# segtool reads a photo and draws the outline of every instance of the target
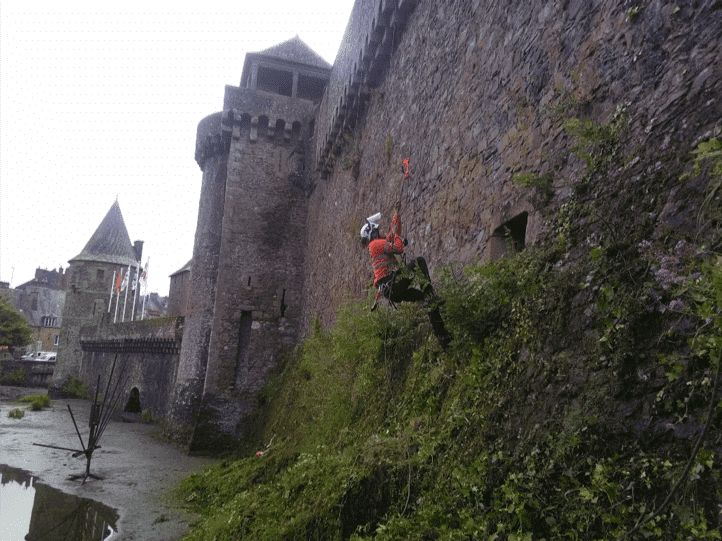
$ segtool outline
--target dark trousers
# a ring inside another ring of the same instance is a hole
[[[437,300],[431,284],[430,275],[425,259],[421,257],[417,257],[406,265],[406,270],[395,272],[389,279],[386,286],[381,288],[383,294],[391,303],[408,302],[428,302],[428,308],[427,312],[434,333],[442,346],[446,349],[452,338],[446,329],[440,313]],[[412,275],[419,269],[423,277],[419,277],[420,288],[412,287]]]
[[[431,286],[430,277],[427,265],[423,257],[418,257],[406,265],[406,270],[403,272],[398,271],[392,275],[389,287],[384,289],[384,294],[392,303],[405,302],[420,302],[429,299],[433,296],[433,290]],[[420,270],[425,278],[425,284],[422,285],[423,290],[412,286],[412,279],[410,275],[414,274],[417,268]]]

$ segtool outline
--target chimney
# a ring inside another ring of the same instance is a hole
[[[133,245],[134,251],[135,252],[136,260],[140,262],[142,258],[143,246],[144,242],[141,240],[136,240]]]

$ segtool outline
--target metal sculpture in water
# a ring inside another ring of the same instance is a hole
[[[70,451],[74,458],[84,456],[86,460],[86,466],[85,473],[71,476],[72,479],[82,478],[83,485],[88,478],[100,479],[102,478],[89,472],[90,468],[93,452],[101,448],[100,441],[117,407],[122,395],[122,391],[127,385],[128,379],[125,374],[125,364],[113,383],[117,360],[117,353],[114,358],[110,373],[102,399],[102,403],[99,403],[100,375],[98,375],[94,398],[90,408],[89,421],[89,431],[86,444],[82,436],[70,404],[67,405],[74,427],[80,443],[81,449],[75,449],[53,445],[34,443],[32,445],[54,449]]]

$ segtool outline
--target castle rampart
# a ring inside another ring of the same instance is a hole
[[[584,164],[570,152],[575,143],[563,126],[569,119],[578,118],[605,126],[617,112],[625,118],[624,153],[638,158],[630,169],[610,171],[608,184],[620,187],[619,201],[651,171],[674,170],[704,134],[711,135],[720,118],[719,35],[722,13],[709,1],[675,10],[672,4],[650,1],[637,19],[629,20],[625,3],[616,1],[586,2],[572,0],[558,3],[418,2],[396,42],[384,77],[371,93],[356,126],[345,134],[343,149],[328,169],[325,134],[330,132],[356,57],[364,55],[363,44],[379,2],[357,2],[319,111],[317,153],[325,180],[311,179],[316,188],[308,202],[305,322],[319,315],[324,322],[332,322],[336,308],[344,299],[364,297],[369,279],[368,260],[353,238],[365,217],[380,210],[388,223],[394,202],[400,199],[402,220],[410,254],[427,256],[433,273],[442,265],[459,265],[493,257],[496,231],[517,217],[524,218],[526,246],[548,231],[553,218],[583,179]],[[514,182],[517,173],[530,173],[552,179],[550,200],[540,202],[533,191]],[[402,158],[411,158],[412,178],[404,183],[400,170]],[[633,224],[632,201],[618,211]],[[674,199],[676,191],[656,196]]]
[[[130,399],[130,392],[135,388],[139,394],[141,404],[137,409],[148,412],[155,420],[169,414],[183,330],[183,318],[159,318],[113,324],[108,318],[103,318],[98,324],[85,326],[80,329],[79,341],[82,349],[81,370],[82,381],[92,390],[100,380],[101,391],[107,383],[114,360],[116,364],[113,383],[119,381],[119,411],[123,411]],[[141,411],[132,411],[129,413],[141,413]]]
[[[321,102],[318,117],[318,135],[315,147],[315,168],[324,178],[332,171],[336,158],[346,145],[346,134],[355,128],[365,108],[371,92],[382,80],[389,66],[390,59],[405,30],[408,19],[416,6],[418,0],[365,0],[355,4],[330,76],[329,84]]]
[[[154,376],[165,382],[153,411],[172,411],[171,426],[193,449],[214,448],[219,441],[242,438],[257,407],[259,392],[286,352],[306,333],[312,318],[331,323],[341,302],[368,296],[370,277],[368,254],[359,248],[358,231],[365,217],[381,210],[386,225],[398,201],[409,255],[425,255],[435,278],[441,266],[457,268],[533,245],[540,239],[569,234],[574,224],[584,219],[594,243],[645,220],[644,231],[651,238],[661,238],[670,227],[692,236],[693,228],[677,200],[683,187],[676,180],[696,143],[719,133],[721,81],[719,74],[721,10],[710,0],[687,6],[650,1],[632,18],[621,0],[510,3],[415,0],[357,0],[333,69],[297,38],[247,56],[239,87],[226,86],[222,111],[211,114],[198,124],[195,158],[202,171],[199,210],[182,341],[164,335],[161,342],[140,343],[133,333],[114,339],[105,326],[80,337],[81,318],[73,321],[73,309],[87,319],[100,289],[70,309],[71,338],[100,374],[114,350],[137,356],[140,350],[166,357],[150,364],[133,357],[140,383]],[[592,185],[569,122],[613,131],[615,160],[606,161],[603,182]],[[578,216],[576,202],[604,209],[605,216]],[[411,177],[403,179],[401,162],[410,159]],[[519,175],[539,181],[536,187],[518,182]],[[70,373],[79,370],[74,357],[67,366]]]

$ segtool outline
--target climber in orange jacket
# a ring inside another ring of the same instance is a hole
[[[423,302],[427,304],[429,317],[435,334],[445,348],[451,338],[443,324],[431,283],[427,265],[424,257],[418,257],[401,267],[396,256],[404,254],[404,248],[407,243],[401,234],[401,220],[396,210],[391,221],[391,226],[385,238],[380,237],[379,227],[381,218],[380,212],[367,219],[360,232],[362,247],[368,247],[374,274],[374,285],[378,290],[372,310],[376,308],[378,300],[383,296],[393,305],[399,302]],[[421,289],[411,286],[417,268],[424,275],[420,277]]]

